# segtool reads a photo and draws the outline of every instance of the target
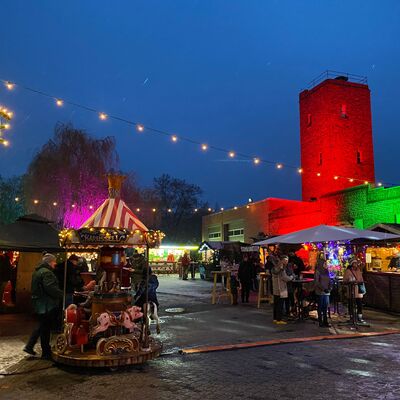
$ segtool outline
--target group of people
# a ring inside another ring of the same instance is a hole
[[[36,355],[34,348],[40,337],[42,352],[41,359],[51,359],[51,350],[50,341],[51,331],[60,329],[60,317],[62,314],[62,304],[64,296],[64,287],[65,289],[65,307],[73,303],[74,299],[73,297],[75,292],[86,292],[93,293],[94,285],[98,283],[96,280],[85,286],[80,274],[85,270],[79,258],[74,254],[69,257],[66,264],[67,268],[65,272],[65,262],[57,264],[57,258],[54,254],[45,253],[40,264],[35,269],[32,275],[31,292],[33,310],[38,322],[23,350],[30,355]],[[147,268],[146,261],[141,257],[136,257],[140,268],[140,281],[132,269],[132,275],[135,276],[136,281],[132,281],[134,296],[134,304],[141,307],[147,301],[155,303],[158,308],[157,289],[159,285],[157,276],[152,273],[151,268]],[[148,293],[146,297],[146,287],[148,287]],[[101,274],[96,278],[100,278]]]
[[[280,325],[287,324],[288,319],[295,316],[300,310],[297,302],[303,302],[302,295],[299,299],[299,292],[296,296],[294,283],[298,280],[305,269],[304,262],[294,253],[280,255],[272,253],[267,257],[264,269],[269,276],[270,288],[273,299],[273,323]],[[315,295],[317,305],[318,321],[320,327],[330,327],[328,320],[328,312],[330,301],[330,297],[333,287],[333,280],[330,275],[327,262],[324,258],[318,258],[314,273],[314,280],[310,282]],[[362,311],[362,299],[365,293],[365,289],[363,281],[361,262],[357,259],[353,259],[349,264],[343,276],[343,284],[347,287],[349,311],[349,315],[359,323],[364,323]],[[257,276],[262,268],[259,261],[244,254],[236,275],[233,271],[231,278],[231,290],[235,304],[237,304],[238,289],[240,288],[242,303],[248,303],[251,290],[257,290],[258,285]],[[297,288],[303,290],[301,283]]]

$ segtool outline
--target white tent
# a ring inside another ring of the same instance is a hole
[[[271,238],[266,240],[260,241],[253,244],[262,246],[272,244],[298,244],[316,242],[342,241],[357,240],[355,239],[370,241],[391,240],[400,239],[400,236],[387,233],[365,230],[335,226],[320,225],[314,227]]]

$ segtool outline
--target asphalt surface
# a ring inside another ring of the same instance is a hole
[[[314,336],[322,332],[312,320],[280,327],[272,325],[270,305],[258,310],[252,305],[241,305],[234,307],[222,304],[210,306],[210,284],[206,282],[181,282],[165,277],[160,288],[162,331],[160,338],[165,344],[165,351],[163,356],[142,366],[122,368],[116,371],[75,369],[57,366],[50,362],[26,358],[20,350],[32,325],[28,317],[21,316],[19,325],[11,316],[0,316],[0,360],[3,365],[0,377],[0,399],[48,400],[81,399],[111,400],[128,399],[296,399],[400,399],[400,334],[369,338],[281,345],[211,353],[184,355],[177,353],[180,348],[211,344],[238,343],[284,337]],[[397,326],[399,319],[381,314],[375,316],[377,326]],[[183,313],[168,313],[165,309],[183,307]],[[11,337],[10,332],[17,332]]]

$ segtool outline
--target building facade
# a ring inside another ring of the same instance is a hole
[[[351,226],[359,228],[366,228],[379,223],[400,223],[400,186],[387,188],[376,185],[375,178],[370,97],[370,89],[364,80],[353,82],[343,76],[328,78],[308,90],[303,91],[299,94],[302,177],[302,201],[269,198],[243,206],[203,216],[202,238],[207,241],[241,241],[250,243],[261,234],[268,235],[279,235],[321,224]]]

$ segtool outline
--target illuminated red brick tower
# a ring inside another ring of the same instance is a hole
[[[302,182],[302,197],[304,201],[315,200],[328,193],[359,185],[366,181],[373,183],[375,178],[371,116],[370,91],[365,78],[353,75],[345,76],[339,76],[328,71],[314,81],[311,89],[302,91],[299,96],[300,112],[301,165],[303,169]]]

